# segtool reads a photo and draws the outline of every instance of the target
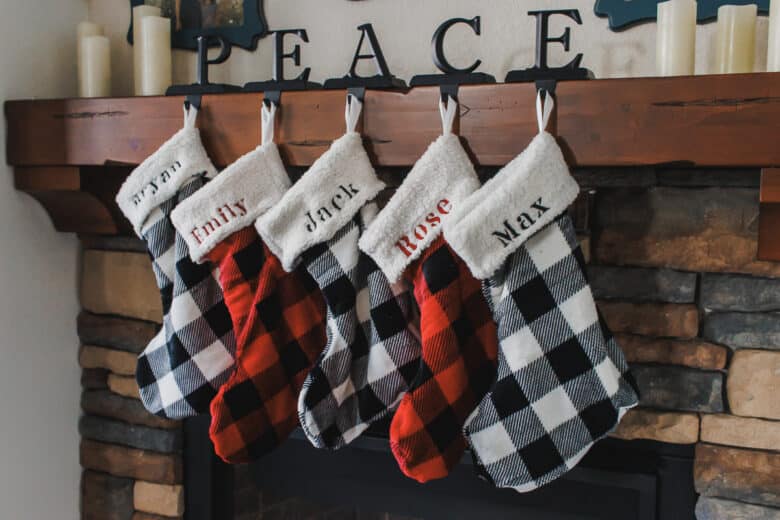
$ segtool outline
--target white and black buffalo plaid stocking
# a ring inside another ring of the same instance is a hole
[[[626,410],[636,405],[638,400],[624,357],[598,313],[585,273],[584,260],[566,207],[573,202],[579,190],[553,137],[544,131],[553,105],[549,97],[545,107],[538,98],[540,132],[527,149],[459,207],[445,226],[445,235],[476,276],[484,280],[484,289],[498,327],[499,342],[498,377],[492,389],[466,423],[465,431],[481,472],[496,485],[526,493],[556,479],[576,465],[595,442],[613,430]]]
[[[333,143],[329,151],[316,162],[269,213],[258,220],[258,230],[271,249],[282,259],[286,269],[290,269],[300,261],[316,281],[325,298],[327,309],[327,345],[304,383],[299,397],[298,410],[300,422],[309,440],[317,447],[335,449],[348,444],[395,406],[402,396],[417,369],[419,360],[419,342],[410,326],[411,296],[401,285],[391,285],[372,260],[358,250],[358,240],[366,222],[376,211],[373,204],[366,205],[385,186],[377,178],[355,129],[361,108],[360,102],[353,98],[347,105],[347,134]]]
[[[150,412],[173,419],[180,419],[206,412],[219,384],[226,379],[235,351],[235,340],[230,316],[224,303],[221,289],[209,266],[194,264],[185,240],[177,234],[170,217],[175,206],[199,189],[216,171],[206,154],[195,126],[197,110],[185,110],[185,126],[133,172],[119,191],[116,202],[147,246],[163,304],[163,327],[139,357],[136,375],[143,403]]]

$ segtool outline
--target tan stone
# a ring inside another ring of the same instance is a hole
[[[590,263],[592,257],[591,252],[591,239],[589,235],[577,235],[577,239],[580,245],[586,263]]]
[[[87,369],[94,369],[96,368],[105,369],[116,374],[130,376],[135,374],[137,362],[137,356],[132,353],[93,346],[81,346],[79,354],[79,363],[82,368]]]
[[[751,503],[780,506],[780,454],[766,451],[751,450],[703,444],[698,444],[696,448],[694,475],[696,489],[701,495],[733,499]]]
[[[154,514],[137,511],[132,516],[131,520],[176,520],[176,518],[183,518],[181,517],[166,517]]]
[[[694,413],[661,412],[642,409],[632,409],[624,416],[617,429],[610,435],[614,437],[626,440],[645,439],[678,444],[692,444],[698,442],[699,432],[699,416]]]
[[[697,339],[689,340],[680,340],[656,338],[626,334],[616,334],[616,338],[628,361],[632,363],[654,363],[672,365],[678,365],[708,370],[719,370],[725,368],[728,356],[726,348],[718,345]]]
[[[736,352],[729,368],[727,383],[727,394],[730,407],[733,414],[742,416],[780,419],[780,352],[744,349]]]
[[[165,484],[178,484],[182,482],[182,461],[179,456],[162,454],[82,439],[80,447],[80,462],[82,467],[121,477],[128,477],[133,479]]]
[[[599,301],[598,305],[612,331],[617,333],[621,332],[638,334],[647,336],[693,338],[698,334],[698,311],[695,305],[648,303],[641,304],[625,302]]]
[[[134,488],[134,506],[137,511],[172,517],[181,516],[184,512],[184,493],[183,486],[179,485],[164,485],[141,481],[136,481]]]
[[[114,374],[109,374],[107,381],[109,389],[116,394],[135,399],[140,399],[140,393],[135,377],[125,377]]]
[[[701,440],[709,443],[760,449],[773,450],[780,450],[780,422],[760,419],[738,417],[724,414],[712,415],[702,415],[701,430]]]
[[[118,315],[137,318],[160,323],[163,315],[159,290],[156,285],[150,260],[146,254],[123,252],[87,250],[83,256],[83,267],[81,285],[81,301],[84,308],[94,313]]]
[[[713,232],[704,232],[699,235],[662,238],[653,236],[632,237],[618,230],[606,230],[599,235],[594,252],[594,257],[601,263],[617,265],[630,265],[646,267],[662,267],[689,271],[741,273],[772,277],[780,277],[780,263],[757,261],[757,236],[724,235]]]

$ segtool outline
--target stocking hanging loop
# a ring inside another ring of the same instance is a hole
[[[274,141],[275,120],[276,110],[276,103],[263,103],[261,110],[261,144],[264,146]]]
[[[199,109],[193,104],[195,103],[185,102],[183,106],[184,118],[184,128],[194,128],[196,123],[197,118]]]
[[[444,101],[440,101],[439,106],[442,122],[442,131],[443,135],[448,135],[452,133],[455,118],[458,112],[458,102],[451,96],[448,95],[446,105]]]
[[[547,127],[554,108],[554,100],[552,94],[546,90],[540,89],[537,91],[536,106],[537,118],[539,133],[543,133]]]
[[[357,125],[361,115],[362,107],[363,106],[361,100],[356,96],[351,93],[347,94],[347,100],[345,110],[345,116],[347,131],[347,133],[352,133],[356,131]]]

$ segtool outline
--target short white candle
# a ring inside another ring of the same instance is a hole
[[[772,72],[780,72],[780,0],[770,0],[769,32],[767,62],[767,71]]]
[[[81,52],[81,43],[82,39],[88,36],[101,36],[105,34],[102,26],[96,23],[84,21],[77,24],[77,60],[79,75],[81,70],[81,63],[82,59]]]
[[[755,41],[757,14],[757,4],[752,4],[743,6],[729,5],[721,6],[718,10],[716,42],[716,73],[744,73],[753,71],[755,56]]]
[[[136,92],[137,95],[163,95],[172,82],[171,22],[170,18],[147,16],[141,22],[140,38],[136,46],[141,51],[140,80],[140,92]]]
[[[148,5],[140,5],[133,8],[132,13],[133,24],[134,64],[134,91],[138,96],[141,91],[141,74],[140,69],[142,65],[142,55],[139,43],[141,39],[141,23],[142,19],[148,16],[161,16],[161,8]]]
[[[82,69],[80,77],[80,97],[108,97],[111,93],[111,74],[110,51],[110,40],[104,36],[87,36],[81,40],[82,64]]]
[[[697,8],[696,0],[669,0],[658,4],[657,11],[657,34],[656,51],[657,75],[664,76],[693,75],[695,66],[695,51]]]

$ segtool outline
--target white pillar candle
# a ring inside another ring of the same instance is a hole
[[[757,4],[752,4],[743,6],[729,5],[721,6],[718,10],[716,42],[716,73],[739,73],[752,72],[755,59],[755,41],[757,14]]]
[[[142,55],[139,43],[141,39],[140,33],[142,24],[141,23],[142,19],[148,16],[161,16],[161,8],[148,5],[141,5],[133,8],[132,13],[133,24],[134,64],[134,92],[138,95],[141,90],[141,74],[140,69],[142,65]]]
[[[104,35],[104,31],[101,25],[91,22],[85,21],[79,23],[77,27],[77,60],[79,75],[81,74],[81,64],[82,60],[81,51],[81,43],[82,39],[88,36],[100,36]]]
[[[87,36],[81,40],[82,68],[80,79],[80,97],[108,97],[111,93],[111,74],[110,51],[110,40],[104,36]]]
[[[140,77],[140,90],[135,93],[144,96],[155,95],[163,95],[168,87],[172,84],[171,20],[167,18],[154,16],[146,16],[141,22],[140,40],[135,44],[141,52]]]
[[[695,53],[697,6],[696,0],[669,0],[658,4],[657,13],[656,70],[659,76],[694,75]]]
[[[769,32],[767,62],[767,71],[772,72],[780,72],[780,0],[770,0]]]

